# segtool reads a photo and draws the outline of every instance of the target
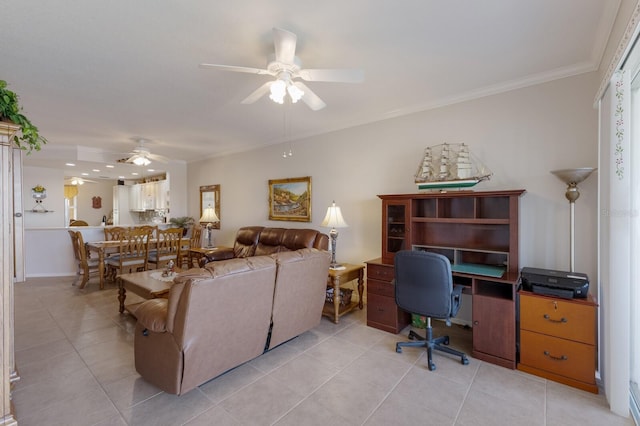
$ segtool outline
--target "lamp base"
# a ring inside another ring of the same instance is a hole
[[[334,264],[331,264],[329,267],[330,270],[342,270],[346,269],[346,267],[340,264],[336,264],[338,263]]]

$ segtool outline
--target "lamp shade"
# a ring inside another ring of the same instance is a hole
[[[320,225],[324,227],[337,228],[344,228],[349,226],[344,219],[342,215],[340,207],[336,206],[335,200],[330,207],[328,207],[326,215],[324,219]]]
[[[209,206],[205,208],[202,216],[199,220],[200,223],[206,223],[219,222],[219,218],[217,216],[215,212],[215,210],[210,204]]]

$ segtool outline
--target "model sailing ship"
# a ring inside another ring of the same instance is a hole
[[[438,145],[426,148],[424,155],[415,177],[415,182],[419,189],[432,189],[465,188],[471,187],[484,180],[488,180],[492,174],[486,166],[472,157],[466,144],[451,144],[445,143]]]

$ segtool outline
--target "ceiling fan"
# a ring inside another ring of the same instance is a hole
[[[125,163],[132,163],[139,166],[145,166],[149,165],[153,161],[151,160],[166,163],[170,160],[168,158],[157,154],[152,154],[148,148],[144,145],[145,141],[144,139],[138,139],[138,146],[133,149],[129,157],[124,159],[118,160],[118,162]]]
[[[200,68],[212,68],[221,70],[273,76],[275,80],[265,83],[243,100],[242,104],[250,104],[255,102],[270,91],[270,97],[274,102],[282,104],[287,93],[293,103],[301,99],[313,110],[320,110],[327,104],[301,81],[295,79],[299,78],[306,81],[356,83],[362,82],[364,78],[363,70],[351,69],[303,69],[301,61],[295,54],[297,37],[294,33],[278,28],[273,28],[273,34],[275,50],[275,54],[269,56],[266,69],[205,63],[199,64]]]

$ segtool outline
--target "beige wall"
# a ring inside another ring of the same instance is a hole
[[[597,113],[591,105],[599,82],[598,74],[594,72],[445,107],[293,142],[293,157],[284,160],[281,155],[285,144],[189,164],[188,171],[189,214],[195,217],[199,210],[199,185],[221,184],[221,229],[215,233],[217,244],[231,244],[238,227],[249,225],[319,228],[327,207],[334,198],[350,227],[341,230],[338,242],[338,261],[357,263],[380,256],[380,238],[381,203],[376,194],[417,192],[412,179],[425,147],[445,142],[464,142],[494,173],[492,180],[477,185],[476,190],[525,188],[528,192],[522,197],[520,265],[565,270],[569,270],[569,205],[564,197],[565,185],[549,172],[556,169],[597,166]],[[312,176],[312,223],[274,222],[268,220],[268,179]],[[592,178],[580,185],[581,196],[576,205],[576,269],[596,279],[596,179]]]

